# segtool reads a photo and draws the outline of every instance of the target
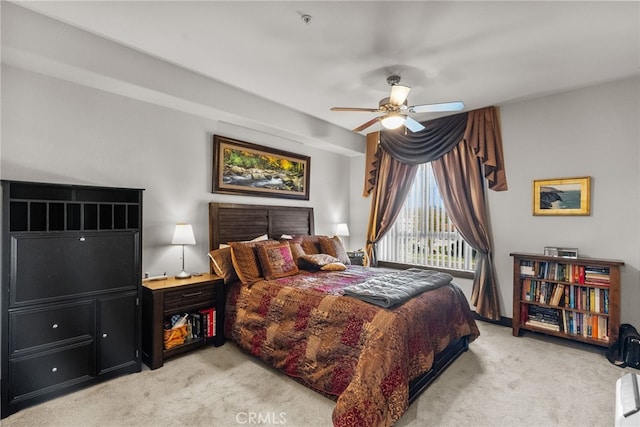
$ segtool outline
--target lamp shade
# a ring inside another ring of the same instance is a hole
[[[182,223],[176,224],[175,229],[171,243],[177,245],[195,245],[196,243],[194,234],[193,229],[191,224],[180,224]]]
[[[337,226],[336,231],[336,235],[339,236],[349,236],[349,232],[348,225],[345,223],[339,223]]]

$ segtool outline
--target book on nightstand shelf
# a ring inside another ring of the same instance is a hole
[[[206,338],[210,338],[216,336],[216,311],[214,307],[205,309],[201,310],[200,309],[199,313],[202,317],[202,324],[203,336]]]
[[[616,340],[620,323],[620,269],[625,263],[621,261],[591,258],[564,258],[535,254],[511,253],[514,258],[513,278],[514,282],[513,315],[512,327],[514,336],[519,336],[522,330],[535,331],[601,346],[608,346]]]

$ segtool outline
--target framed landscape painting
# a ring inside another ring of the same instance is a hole
[[[251,143],[236,140],[217,135],[213,136],[213,192],[218,193],[309,200],[310,157],[309,157]]]
[[[580,177],[576,178],[553,179],[543,180],[534,180],[533,185],[533,214],[542,216],[547,215],[590,215],[590,177]]]

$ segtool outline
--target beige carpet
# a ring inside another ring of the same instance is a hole
[[[308,389],[240,352],[233,344],[228,343],[219,348],[209,347],[167,361],[162,368],[152,371],[145,367],[141,373],[124,376],[21,411],[3,420],[1,426],[252,426],[330,426],[334,402]],[[512,337],[510,328],[479,322],[481,335],[459,359],[424,392],[397,424],[397,426],[612,426],[614,418],[615,381],[626,372],[638,372],[629,368],[625,371],[608,363],[601,349],[529,333],[520,338]]]

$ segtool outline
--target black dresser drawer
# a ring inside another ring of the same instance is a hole
[[[72,340],[91,339],[93,334],[94,301],[90,300],[76,303],[15,311],[10,313],[10,354],[14,355],[28,350]]]
[[[182,290],[169,291],[164,294],[164,310],[165,314],[173,313],[177,310],[187,312],[193,308],[200,307],[204,305],[215,305],[216,296],[215,295],[216,291],[214,283],[210,283],[196,286],[189,286]]]
[[[15,359],[9,361],[9,401],[31,397],[40,391],[47,392],[91,379],[93,375],[94,360],[93,355],[93,341],[79,345]]]

